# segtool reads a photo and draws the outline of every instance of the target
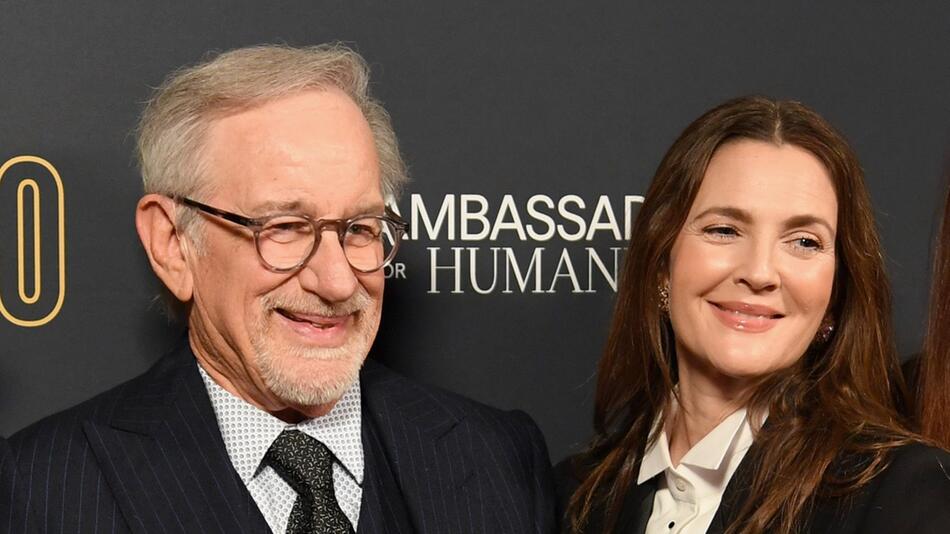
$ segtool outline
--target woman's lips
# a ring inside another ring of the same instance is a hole
[[[348,328],[353,319],[353,315],[333,316],[326,316],[297,313],[284,309],[276,309],[277,313],[285,324],[297,334],[305,339],[307,343],[324,347],[334,347],[342,345],[345,340]]]
[[[729,328],[743,332],[754,333],[764,332],[772,328],[784,316],[773,309],[768,307],[739,302],[709,302],[713,311],[713,315]]]

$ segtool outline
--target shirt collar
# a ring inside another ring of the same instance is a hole
[[[293,424],[289,424],[232,394],[216,383],[199,364],[198,368],[209,395],[227,452],[235,469],[246,485],[260,472],[264,456],[277,436],[284,430],[296,429],[322,442],[333,454],[338,462],[357,484],[362,485],[364,468],[361,427],[361,391],[358,379],[326,415]]]
[[[744,427],[749,425],[747,409],[741,408],[721,421],[714,429],[691,448],[681,460],[680,464],[710,470],[719,470],[728,454],[736,454],[750,447],[753,441],[751,432],[740,432]],[[665,470],[674,468],[669,452],[669,444],[666,429],[662,428],[655,442],[645,451],[636,484],[642,484]],[[655,429],[659,419],[653,424]]]
[[[672,463],[669,453],[669,448],[667,436],[665,429],[662,429],[655,442],[646,449],[640,467],[637,483],[639,485],[651,479],[668,468],[672,468]],[[659,420],[656,420],[654,426],[655,427]]]

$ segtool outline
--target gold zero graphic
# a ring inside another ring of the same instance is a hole
[[[17,188],[17,238],[18,296],[25,305],[33,305],[40,299],[42,284],[41,249],[41,230],[40,187],[35,179],[23,179]],[[53,178],[56,185],[57,205],[57,237],[58,261],[57,265],[58,277],[58,294],[53,308],[43,317],[33,320],[22,319],[14,316],[7,308],[0,293],[0,314],[13,324],[24,327],[36,327],[44,325],[51,321],[60,311],[64,300],[66,287],[65,254],[64,188],[61,178],[57,170],[47,161],[39,157],[25,155],[12,158],[0,167],[0,182],[11,167],[21,163],[35,163],[45,168]],[[27,188],[31,190],[33,227],[32,244],[27,248],[27,238],[25,234],[24,203]],[[27,249],[32,248],[33,270],[33,287],[31,295],[26,293],[26,281]]]
[[[21,300],[26,304],[33,304],[38,301],[41,291],[41,256],[40,199],[39,186],[35,180],[29,179],[24,179],[17,188],[17,238],[18,292]],[[32,189],[33,205],[33,244],[32,248],[34,263],[33,267],[34,279],[34,287],[33,294],[28,296],[26,292],[25,274],[26,270],[25,262],[24,209],[24,191],[28,188]]]

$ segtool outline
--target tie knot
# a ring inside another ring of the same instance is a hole
[[[284,430],[274,441],[263,459],[300,495],[310,497],[317,493],[332,493],[333,487],[332,472],[333,454],[322,442],[297,430]]]

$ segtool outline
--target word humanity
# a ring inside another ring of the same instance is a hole
[[[521,203],[514,195],[506,194],[494,205],[487,196],[476,194],[447,194],[438,202],[428,202],[419,194],[411,194],[408,214],[399,214],[410,221],[408,241],[428,241],[428,293],[521,293],[542,294],[566,290],[572,293],[593,293],[608,288],[616,292],[617,276],[626,242],[630,240],[635,211],[644,199],[638,195],[626,195],[618,202],[607,195],[600,195],[592,202],[579,195],[569,194],[556,198],[543,194],[533,194]],[[397,264],[387,272],[397,278],[406,278],[405,265]],[[465,246],[454,246],[461,241]]]

